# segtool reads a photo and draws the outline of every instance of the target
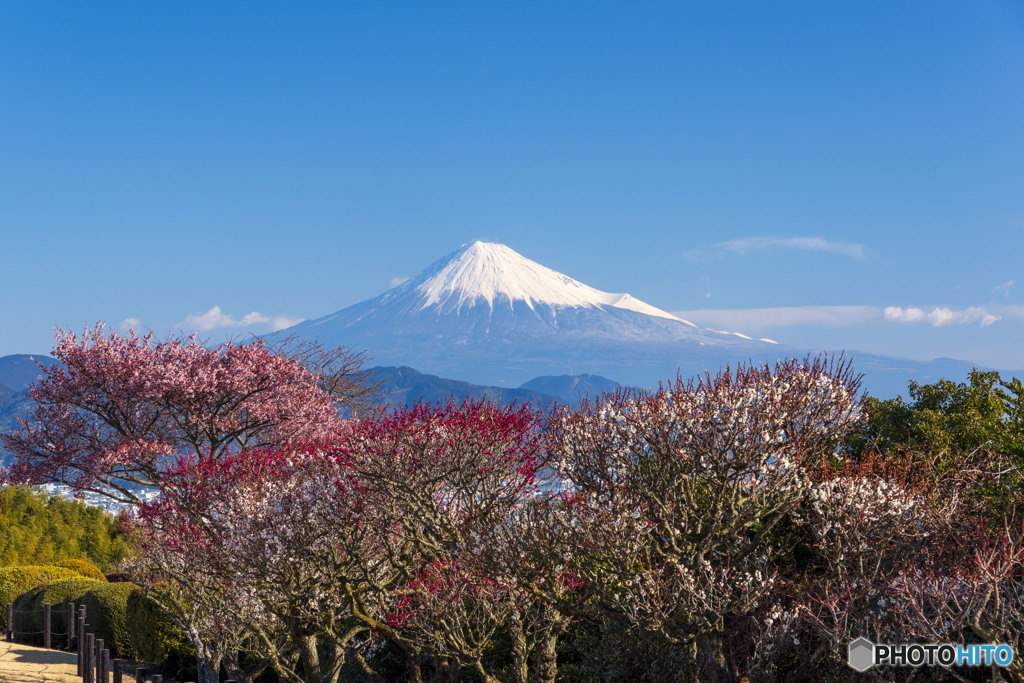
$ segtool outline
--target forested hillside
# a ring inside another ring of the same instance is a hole
[[[9,486],[0,489],[0,566],[35,564],[44,565],[67,559],[87,558],[107,571],[126,555],[127,543],[119,521],[99,508],[86,506],[84,503],[38,493],[30,488]]]

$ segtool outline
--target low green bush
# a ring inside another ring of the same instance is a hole
[[[129,596],[137,587],[133,584],[98,582],[80,598],[78,603],[86,606],[87,622],[96,637],[104,639],[105,647],[109,649],[111,658],[131,658],[133,653],[133,644],[127,616],[127,604]]]
[[[143,661],[164,663],[164,669],[170,671],[177,670],[183,674],[195,676],[195,650],[188,642],[182,632],[158,605],[140,589],[136,588],[128,598],[127,617],[130,624],[130,637],[136,658]]]
[[[31,566],[0,567],[0,605],[5,606],[9,603],[13,603],[18,596],[25,592],[42,585],[56,581],[74,578],[82,578],[81,574],[71,569],[51,566]]]
[[[88,560],[84,559],[67,559],[56,562],[54,566],[70,569],[78,573],[83,576],[100,581],[107,581],[106,577],[100,568]]]
[[[52,645],[64,649],[67,645],[67,602],[74,602],[92,587],[101,583],[92,579],[77,577],[35,587],[21,594],[14,603],[15,614],[14,630],[22,634],[18,641],[37,645],[41,645],[43,641],[41,633],[44,625],[43,604],[49,602],[51,606],[51,621]]]
[[[26,633],[43,632],[43,605],[48,602],[51,606],[51,632],[55,634],[51,643],[59,647],[66,647],[67,619],[67,607],[69,602],[75,603],[76,609],[83,604],[86,608],[86,623],[96,638],[102,638],[112,657],[129,658],[133,653],[127,617],[128,596],[137,588],[134,584],[126,583],[113,584],[98,580],[78,578],[57,582],[36,588],[23,594],[16,603],[15,630]],[[37,643],[42,641],[41,635],[21,640]]]

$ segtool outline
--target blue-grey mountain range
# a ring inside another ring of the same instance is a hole
[[[624,294],[605,293],[527,259],[504,245],[474,242],[429,265],[421,274],[371,299],[270,335],[274,339],[314,339],[327,348],[342,345],[364,351],[372,361],[371,380],[381,382],[381,399],[388,405],[471,397],[548,405],[552,400],[575,405],[583,395],[594,396],[621,386],[649,388],[678,376],[691,377],[741,363],[764,363],[785,357],[814,355],[823,350],[794,347],[733,332],[706,329]],[[869,393],[884,399],[907,392],[908,382],[931,383],[943,378],[963,382],[974,363],[944,358],[925,362],[846,350]],[[29,354],[0,357],[0,431],[8,430],[32,407],[26,391],[41,373]],[[33,357],[45,365],[56,362],[46,354]],[[829,350],[834,358],[843,350]],[[1010,371],[1006,376],[1024,376]]]
[[[373,298],[276,333],[275,338],[314,339],[328,347],[343,345],[365,350],[374,364],[412,367],[422,372],[488,386],[519,387],[539,376],[596,375],[627,386],[653,387],[662,381],[714,372],[727,365],[771,362],[784,357],[802,357],[828,351],[834,358],[844,350],[809,349],[783,345],[767,339],[753,339],[741,333],[706,329],[629,296],[599,291],[528,259],[504,245],[473,242],[436,261],[417,276]],[[962,381],[975,364],[953,359],[918,361],[847,350],[856,371],[864,374],[864,387],[872,394],[885,399],[906,392],[910,380],[930,384],[944,377]]]

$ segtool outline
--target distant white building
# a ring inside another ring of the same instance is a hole
[[[116,515],[123,511],[128,511],[131,506],[117,501],[110,497],[94,492],[77,492],[66,484],[49,483],[36,486],[36,490],[51,496],[56,496],[70,500],[80,500],[88,506],[98,507],[112,514]],[[145,502],[149,502],[157,498],[159,492],[155,489],[143,489],[135,492],[138,497]]]

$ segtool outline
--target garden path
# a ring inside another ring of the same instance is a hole
[[[77,674],[76,658],[74,654],[16,643],[10,643],[0,639],[0,683],[81,683],[81,679]]]

